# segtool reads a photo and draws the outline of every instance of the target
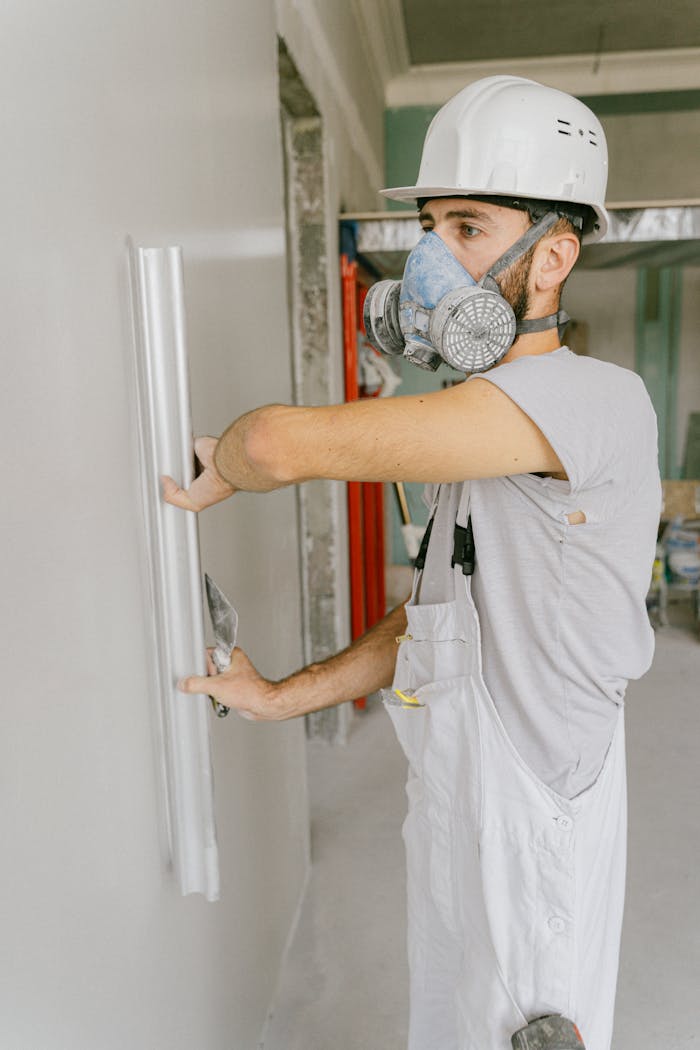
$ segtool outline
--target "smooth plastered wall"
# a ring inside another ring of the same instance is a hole
[[[3,710],[0,737],[3,950],[0,971],[1,1046],[10,1050],[221,1050],[257,1046],[308,868],[308,817],[303,724],[251,724],[233,716],[212,726],[222,889],[220,904],[180,896],[164,862],[153,727],[134,414],[130,372],[131,339],[125,237],[145,246],[183,245],[195,431],[218,434],[235,416],[259,403],[291,400],[275,14],[272,3],[125,1],[118,5],[47,5],[30,0],[5,12],[0,69],[4,97],[14,101],[3,112],[2,417],[5,468],[2,525]],[[300,663],[299,572],[294,493],[289,489],[266,497],[242,495],[200,516],[203,565],[230,595],[240,612],[240,642],[264,674],[278,678]]]

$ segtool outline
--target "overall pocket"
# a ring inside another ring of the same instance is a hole
[[[424,687],[468,674],[472,661],[473,645],[467,635],[457,602],[451,601],[445,603],[426,605],[406,605],[407,629],[399,644],[393,687],[410,694]]]

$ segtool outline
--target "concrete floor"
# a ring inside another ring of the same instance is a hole
[[[347,747],[337,749],[316,741],[309,743],[309,768],[312,797],[312,874],[264,1041],[264,1050],[405,1050],[407,1028],[403,848],[399,831],[405,810],[405,764],[388,719],[380,705],[371,704],[365,714],[355,718]],[[658,631],[654,666],[644,679],[629,686],[627,720],[630,815],[628,883],[614,1050],[686,1050],[700,1047],[700,823],[698,806],[700,719],[700,645],[686,603],[671,607],[671,626]]]

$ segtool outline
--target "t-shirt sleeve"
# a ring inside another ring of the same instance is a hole
[[[424,505],[429,512],[433,509],[437,493],[438,485],[435,483],[426,483],[423,488],[422,493],[422,501]]]
[[[579,357],[564,348],[553,354],[523,357],[470,378],[487,380],[500,388],[533,420],[556,453],[569,479],[570,495],[601,485],[623,479],[628,484],[633,481],[635,442],[648,443],[653,433],[655,440],[655,421],[647,393],[640,378],[626,369],[594,359]]]

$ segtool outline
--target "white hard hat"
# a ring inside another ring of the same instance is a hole
[[[584,242],[592,243],[603,238],[609,222],[604,205],[607,177],[607,146],[602,126],[589,107],[569,94],[526,79],[509,76],[491,76],[470,84],[444,105],[433,118],[425,138],[417,185],[381,190],[385,197],[402,201],[449,196],[469,196],[519,198],[588,206],[595,212],[595,226],[584,234]]]

